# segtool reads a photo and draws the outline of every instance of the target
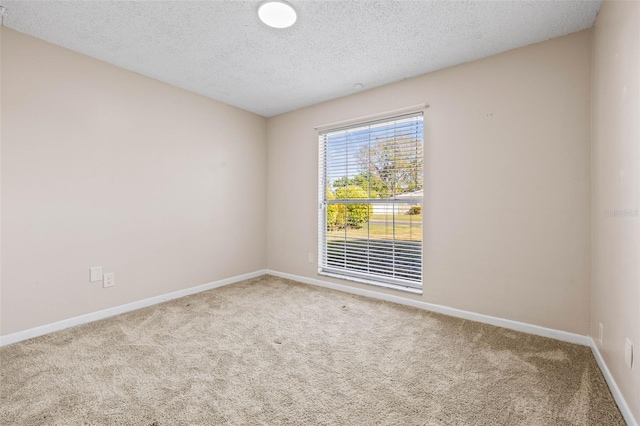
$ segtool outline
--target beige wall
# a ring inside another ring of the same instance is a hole
[[[268,268],[305,277],[328,279],[317,275],[317,264],[306,261],[309,251],[317,255],[317,137],[314,126],[427,102],[431,105],[425,114],[424,295],[396,294],[429,302],[586,335],[589,330],[590,271],[590,31],[584,31],[509,52],[277,116],[268,120]],[[329,280],[359,287],[350,282]]]
[[[264,241],[268,246],[268,268],[317,279],[316,264],[307,263],[307,252],[317,253],[317,139],[313,126],[425,102],[432,104],[426,115],[425,279],[423,296],[401,295],[453,307],[584,334],[589,332],[589,132],[590,32],[582,32],[275,117],[267,121],[262,118],[23,35],[4,28],[3,48],[2,267],[2,335],[266,267]],[[87,280],[88,267],[97,265],[116,273],[116,287],[109,290]],[[265,232],[266,193],[269,198],[267,238]],[[265,146],[265,129],[269,140],[268,157]]]
[[[640,2],[604,1],[597,18],[593,32],[592,175],[592,219],[593,275],[591,336],[598,336],[598,322],[604,325],[604,338],[600,350],[611,372],[636,418],[640,421],[640,218],[634,214],[640,210]],[[624,363],[624,341],[629,337],[635,345],[635,364],[631,372]],[[607,215],[607,211],[619,210],[624,216]]]
[[[1,314],[3,335],[83,314],[265,268],[266,119],[7,29],[2,29],[2,297]],[[103,266],[105,272],[115,272],[116,287],[104,290],[100,283],[88,283],[89,266]]]

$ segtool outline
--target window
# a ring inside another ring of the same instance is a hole
[[[326,275],[417,292],[422,288],[422,214],[423,192],[423,114],[421,112],[319,132],[319,274]]]

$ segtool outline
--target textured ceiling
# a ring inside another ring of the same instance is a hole
[[[0,0],[9,12],[4,24],[11,28],[142,74],[265,116],[274,115],[353,93],[354,83],[362,83],[366,89],[484,57],[518,47],[589,28],[593,23],[601,1],[353,1],[316,1],[288,0],[298,11],[298,20],[293,27],[281,30],[268,27],[257,19],[257,1],[31,1]]]

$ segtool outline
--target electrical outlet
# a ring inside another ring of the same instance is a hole
[[[598,324],[598,341],[600,346],[602,346],[603,342],[603,325],[600,321]]]
[[[102,267],[91,267],[90,270],[90,282],[92,282],[101,281],[103,278]]]
[[[111,272],[112,273],[105,273],[103,277],[103,286],[104,288],[113,287],[115,284],[115,273]]]
[[[629,369],[631,369],[633,364],[633,345],[630,339],[628,338],[627,337],[625,344],[625,363]]]
[[[308,261],[309,263],[313,263],[314,261],[314,254],[311,252],[309,252],[308,255]]]

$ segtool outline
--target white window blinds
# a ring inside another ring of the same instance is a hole
[[[421,112],[320,132],[319,137],[319,273],[377,284],[400,286],[418,289],[422,288],[422,213],[423,191],[423,117]]]

